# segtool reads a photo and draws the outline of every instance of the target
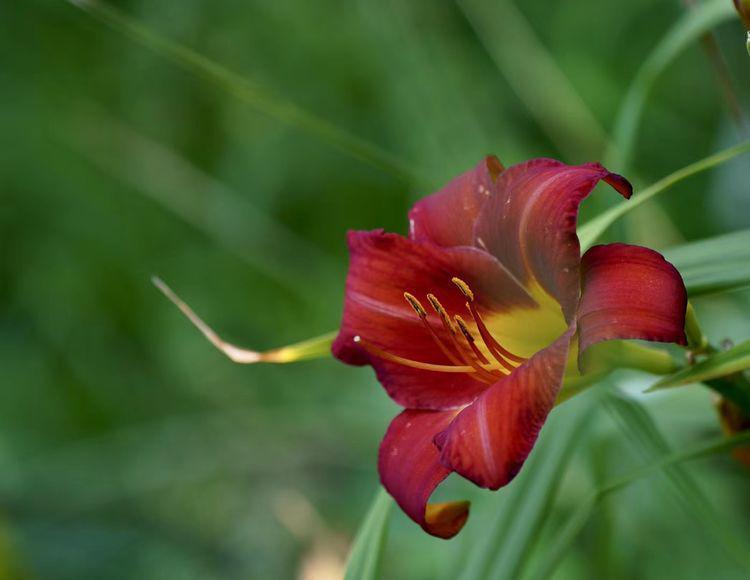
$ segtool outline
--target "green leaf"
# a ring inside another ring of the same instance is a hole
[[[723,150],[689,165],[665,177],[648,187],[628,201],[619,203],[578,228],[578,235],[582,251],[588,250],[606,230],[610,226],[621,217],[654,197],[687,178],[717,166],[737,156],[750,151],[750,140]]]
[[[672,452],[663,456],[659,459],[648,464],[599,488],[585,500],[580,505],[557,536],[557,540],[546,552],[541,564],[535,571],[533,578],[541,580],[550,578],[571,547],[576,538],[583,528],[599,503],[610,494],[626,487],[635,481],[659,471],[693,460],[709,457],[730,451],[735,448],[750,444],[750,430],[731,437],[712,440],[681,451]]]
[[[750,287],[750,229],[735,232],[690,243],[666,250],[664,255],[680,272],[691,297],[720,293]]]
[[[460,580],[503,579],[514,579],[520,577],[527,564],[528,559],[546,521],[546,516],[557,494],[564,472],[575,449],[589,427],[595,405],[590,403],[576,408],[566,409],[561,418],[559,410],[547,424],[538,443],[518,478],[505,490],[500,492],[501,506],[489,530],[484,530],[460,576]],[[592,398],[598,400],[598,395]]]
[[[750,341],[746,341],[728,350],[715,354],[705,360],[686,368],[655,383],[648,391],[652,391],[699,382],[703,382],[727,376],[750,368]]]
[[[613,129],[613,143],[604,158],[606,166],[622,172],[627,171],[634,147],[638,127],[647,98],[657,79],[662,73],[682,52],[715,26],[734,17],[733,8],[728,0],[708,0],[697,5],[686,12],[663,38],[646,59],[633,80],[619,110]]]
[[[489,2],[481,0],[460,0],[457,4],[498,69],[541,128],[560,151],[570,158],[596,158],[607,142],[608,136],[588,106],[547,49],[523,14],[512,0]]]
[[[664,474],[672,489],[676,493],[672,495],[689,515],[695,518],[700,529],[709,531],[719,542],[728,555],[744,568],[750,571],[750,561],[743,546],[736,541],[735,537],[719,517],[707,497],[687,470],[681,465],[672,465],[664,469]],[[626,434],[641,455],[648,461],[653,461],[672,452],[670,446],[645,408],[635,400],[619,392],[609,393],[605,399],[606,407],[620,427]]]
[[[380,168],[408,181],[427,181],[414,173],[412,168],[384,149],[272,93],[263,86],[232,71],[187,47],[163,37],[124,13],[100,0],[67,0],[73,5],[91,14],[112,28],[191,73],[211,83],[237,98],[261,113],[317,137],[353,157]]]
[[[394,502],[384,489],[380,488],[373,501],[357,533],[348,558],[345,576],[345,580],[377,580],[380,576],[379,570],[382,555],[386,541],[388,524],[392,507]]]

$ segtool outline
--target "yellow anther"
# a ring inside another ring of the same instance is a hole
[[[472,291],[469,287],[464,281],[457,277],[453,277],[452,281],[469,301],[472,302],[474,301],[474,295]]]
[[[409,304],[413,308],[420,318],[426,319],[427,313],[417,298],[408,292],[404,292],[404,297]]]

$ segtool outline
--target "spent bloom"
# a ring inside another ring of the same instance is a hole
[[[372,366],[385,391],[404,409],[391,423],[380,446],[378,466],[382,483],[406,514],[430,534],[448,539],[460,531],[468,516],[468,502],[428,503],[434,489],[453,471],[483,488],[498,489],[513,479],[528,456],[565,380],[580,377],[587,350],[596,343],[616,339],[637,339],[685,344],[686,291],[678,271],[655,251],[634,245],[614,244],[591,247],[582,257],[576,231],[578,206],[600,180],[606,182],[627,199],[633,190],[624,178],[595,163],[572,167],[551,159],[536,159],[505,169],[496,157],[489,157],[433,194],[419,201],[410,211],[408,237],[377,230],[349,232],[350,261],[341,327],[332,349],[335,356],[348,364]]]

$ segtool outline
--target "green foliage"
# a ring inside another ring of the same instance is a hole
[[[346,566],[345,580],[374,580],[380,577],[381,560],[386,541],[389,518],[394,502],[382,487],[377,493],[355,537]]]
[[[541,579],[550,577],[562,559],[569,550],[572,544],[601,501],[609,495],[618,491],[630,485],[641,478],[649,476],[658,471],[668,470],[685,462],[700,459],[727,452],[750,443],[750,431],[727,438],[723,438],[703,443],[681,450],[668,453],[634,471],[619,477],[600,487],[585,501],[581,503],[567,522],[550,549],[533,577]]]
[[[528,560],[546,522],[548,512],[553,504],[571,456],[589,431],[595,403],[588,399],[583,406],[566,415],[566,421],[551,421],[543,432],[523,472],[509,488],[498,509],[494,511],[489,529],[482,530],[459,576],[460,580],[480,580],[484,578],[505,579],[520,578],[528,564]]]
[[[663,255],[678,268],[684,280],[690,296],[695,297],[739,290],[750,286],[750,230],[743,230],[690,243],[668,249]]]
[[[630,84],[614,123],[612,147],[605,156],[605,164],[614,166],[619,172],[629,170],[634,152],[637,132],[649,94],[658,79],[669,65],[683,52],[704,35],[722,22],[731,19],[733,14],[730,4],[722,0],[707,0],[688,10],[663,37],[643,63],[636,76]]]
[[[683,180],[715,167],[737,156],[750,151],[750,141],[748,141],[721,151],[691,164],[663,178],[636,195],[627,202],[623,202],[607,210],[579,227],[578,232],[582,250],[588,249],[607,229],[620,218],[649,200],[669,189]]]
[[[405,231],[408,205],[494,151],[508,165],[531,157],[551,156],[577,163],[597,160],[609,137],[600,128],[622,126],[621,97],[638,91],[630,165],[645,184],[730,145],[735,134],[697,37],[726,16],[718,1],[703,2],[687,17],[678,1],[384,2],[224,2],[197,0],[175,3],[30,0],[0,6],[0,345],[0,493],[3,561],[14,577],[87,580],[102,578],[291,578],[310,571],[340,573],[374,483],[377,445],[396,409],[366,369],[347,368],[328,359],[281,366],[236,367],[214,350],[148,283],[158,273],[228,340],[262,350],[320,334],[338,323],[346,265],[345,231],[354,227]],[[556,409],[531,460],[511,486],[492,495],[454,479],[449,488],[472,500],[472,515],[463,533],[449,543],[430,538],[394,509],[381,573],[376,572],[390,500],[381,491],[351,554],[373,577],[414,578],[533,574],[553,557],[557,578],[745,577],[727,552],[727,532],[744,546],[748,541],[747,475],[730,460],[703,462],[673,476],[685,453],[720,433],[706,389],[670,390],[642,401],[677,453],[660,445],[642,471],[619,442],[627,438],[646,450],[656,448],[645,436],[612,428],[601,405],[587,421],[577,421],[598,386]],[[740,233],[682,245],[665,252],[681,269],[710,338],[748,339],[747,237]],[[728,230],[723,204],[731,206],[733,227],[746,229],[746,157],[689,179],[640,207],[653,215],[660,207],[675,227],[671,238],[658,227],[649,232],[656,240],[699,239]],[[742,104],[750,93],[738,23],[714,28]],[[644,475],[660,470],[687,521],[676,517],[662,485],[635,484],[603,509],[596,489],[628,472]],[[641,390],[640,376],[620,372],[612,378],[628,389]],[[588,542],[589,525],[609,529],[608,538]],[[572,521],[573,537],[561,548],[560,526]],[[652,188],[617,206],[636,206]],[[659,72],[643,82],[643,65]],[[642,242],[630,229],[622,241]],[[598,193],[583,211],[596,210]],[[714,515],[705,517],[707,495]]]
[[[750,368],[750,341],[746,341],[727,350],[719,353],[713,354],[705,360],[681,370],[660,380],[648,390],[652,391],[667,388],[680,386],[698,382],[705,382],[743,371]]]

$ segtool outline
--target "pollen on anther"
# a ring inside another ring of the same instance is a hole
[[[454,319],[458,326],[465,337],[469,342],[474,342],[474,338],[465,322],[460,315],[454,315]]]
[[[462,280],[456,277],[452,277],[452,281],[458,288],[462,293],[470,302],[474,300],[474,296],[473,293],[467,284]]]
[[[427,312],[416,297],[411,294],[407,292],[404,292],[404,297],[420,318],[426,318]]]

